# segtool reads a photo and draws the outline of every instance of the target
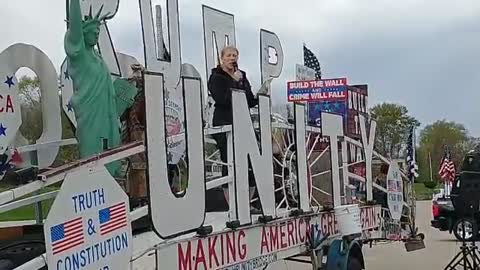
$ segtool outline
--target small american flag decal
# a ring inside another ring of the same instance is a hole
[[[53,255],[63,252],[78,246],[84,244],[84,240],[83,222],[82,217],[78,217],[61,224],[56,225],[50,228],[50,233],[53,250],[52,249]]]
[[[100,235],[104,235],[127,226],[127,217],[126,206],[125,202],[120,202],[110,207],[99,210]]]

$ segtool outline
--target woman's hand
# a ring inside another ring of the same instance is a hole
[[[243,78],[243,75],[241,71],[239,70],[238,70],[233,74],[233,78],[237,81],[238,81]]]

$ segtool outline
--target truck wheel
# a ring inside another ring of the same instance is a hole
[[[455,223],[453,227],[453,231],[455,236],[457,240],[461,241],[463,240],[468,241],[472,240],[476,238],[478,234],[478,226],[475,221],[469,218],[459,218]]]
[[[1,260],[11,261],[15,266],[19,266],[32,259],[40,255],[45,252],[45,246],[43,241],[18,241],[20,242],[15,242],[8,246],[2,247],[0,248],[0,265],[2,265],[1,263],[6,263]],[[0,267],[3,270],[4,268]]]
[[[363,270],[362,264],[361,263],[359,259],[355,257],[350,257],[348,261],[348,265],[347,270]]]

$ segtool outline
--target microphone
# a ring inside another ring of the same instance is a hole
[[[237,62],[233,62],[232,64],[234,68],[235,72],[239,70],[238,68],[238,64]],[[239,82],[238,82],[241,88],[242,86],[242,89],[244,85],[243,78],[240,78]]]

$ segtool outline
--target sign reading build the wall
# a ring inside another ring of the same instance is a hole
[[[321,126],[321,113],[324,112],[339,114],[345,117],[347,96],[347,78],[335,78],[333,79],[298,81],[288,82],[287,86],[288,96],[288,101],[293,102],[299,102],[306,101],[308,104],[308,123],[313,126]],[[321,151],[329,145],[328,137],[323,137],[315,146],[315,150]]]
[[[359,114],[368,115],[368,85],[354,85],[348,87],[347,102],[347,108],[346,131],[346,135],[351,138],[360,139],[361,135],[360,133],[360,129]]]
[[[305,81],[295,81],[287,83],[288,102],[315,101],[319,101],[337,99],[346,99],[347,82],[347,78],[338,78],[336,79],[317,80]]]
[[[360,115],[367,116],[368,114],[368,85],[356,85],[348,86],[348,90],[345,117],[345,130],[348,137],[358,140],[361,140],[360,123]],[[349,166],[349,171],[364,178],[365,176],[366,169],[364,162],[358,163],[365,159],[362,149],[354,145],[350,144],[348,149],[349,157],[349,163],[356,163],[353,165]]]

